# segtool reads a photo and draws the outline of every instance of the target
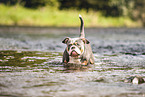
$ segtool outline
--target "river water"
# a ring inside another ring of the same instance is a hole
[[[76,66],[64,67],[62,63],[62,54],[66,46],[66,45],[61,42],[65,37],[79,37],[79,28],[58,28],[36,27],[0,27],[0,96],[5,97],[21,97],[25,96],[34,97],[42,97],[46,96],[51,97],[110,97],[117,97],[136,96],[140,97],[145,96],[145,84],[139,84],[125,83],[124,80],[129,77],[134,76],[140,76],[145,78],[145,29],[141,28],[85,28],[86,37],[90,42],[95,58],[95,64],[89,67],[85,66]]]

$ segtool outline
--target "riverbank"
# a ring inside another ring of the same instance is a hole
[[[85,27],[141,27],[141,24],[137,22],[132,21],[130,18],[126,17],[119,17],[115,18],[111,17],[105,17],[100,14],[102,13],[91,11],[87,12],[84,10],[76,10],[72,9],[68,10],[59,10],[54,8],[46,7],[39,9],[31,9],[25,8],[21,6],[17,5],[13,6],[9,6],[3,5],[1,3],[0,7],[1,11],[0,12],[0,25],[6,25],[10,26],[14,25],[21,26],[45,26],[62,27],[78,27],[80,24],[78,16],[80,14],[83,16],[85,24]]]
[[[70,34],[79,34],[80,26],[76,27],[63,27],[47,26],[12,26],[8,25],[10,26],[2,25],[4,26],[0,25],[0,32],[3,33],[8,33],[6,32],[13,33],[31,33],[40,34],[55,33],[57,32],[57,34],[65,34],[63,33]],[[144,29],[145,28],[133,27],[135,28],[121,27],[105,27],[107,28],[103,27],[85,27],[85,32],[88,33],[93,31],[91,30],[99,31],[106,30],[110,32],[113,30],[116,30],[114,31],[118,32],[118,30],[122,32],[120,33],[124,33],[128,30],[133,33],[134,32],[138,33],[138,31],[143,33]]]

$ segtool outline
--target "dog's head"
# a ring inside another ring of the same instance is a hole
[[[69,37],[65,38],[62,42],[62,43],[67,44],[67,48],[66,49],[69,55],[69,56],[73,57],[77,57],[81,56],[84,52],[85,48],[85,44],[89,44],[89,41],[87,39],[83,38],[70,38]]]

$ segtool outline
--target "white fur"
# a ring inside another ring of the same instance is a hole
[[[80,60],[82,59],[76,58],[69,56],[69,62],[67,63],[74,63],[81,64],[81,61]]]
[[[84,53],[75,45],[73,45],[70,47],[70,49],[68,52],[69,55],[71,55],[71,52],[74,50],[79,54],[80,54]],[[72,44],[76,42],[75,41],[79,39],[80,38],[72,38],[71,41]],[[81,45],[82,50],[84,51],[84,47],[85,46]],[[75,49],[71,49],[73,47],[75,47]]]
[[[71,52],[74,50],[79,54],[81,54],[81,52],[79,48],[77,46],[73,45],[70,47],[69,53],[68,51],[69,55],[71,55]],[[71,49],[73,47],[75,47],[75,49]]]

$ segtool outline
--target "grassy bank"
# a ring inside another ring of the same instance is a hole
[[[141,26],[140,23],[134,22],[130,19],[127,17],[120,17],[116,18],[108,17],[107,18],[103,16],[99,13],[92,11],[87,12],[83,10],[80,11],[76,10],[60,10],[48,7],[42,8],[37,10],[33,9],[29,9],[19,6],[20,5],[14,6],[9,7],[11,6],[0,5],[0,25],[11,25],[28,26],[48,26],[65,27],[75,27],[80,25],[79,19],[78,16],[80,13],[83,17],[85,22],[85,26],[88,27],[139,27]]]

